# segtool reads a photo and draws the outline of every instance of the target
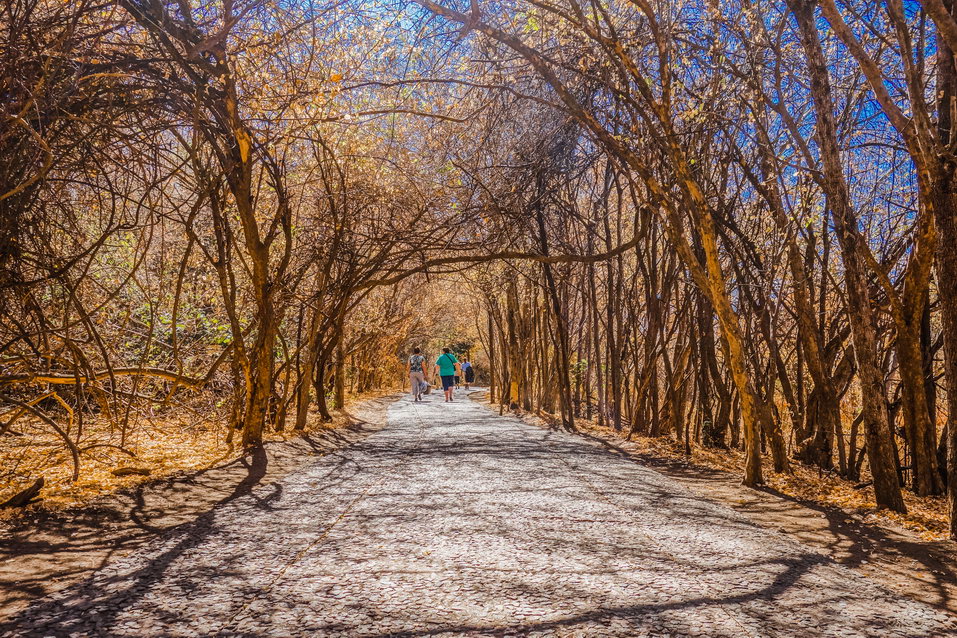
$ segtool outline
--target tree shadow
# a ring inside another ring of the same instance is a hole
[[[5,524],[5,540],[0,546],[0,606],[12,612],[64,585],[79,581],[108,564],[118,556],[139,547],[145,542],[177,532],[203,528],[216,510],[239,498],[252,497],[259,509],[268,510],[281,497],[282,487],[277,481],[265,495],[256,489],[269,477],[277,478],[323,456],[354,444],[385,423],[349,417],[351,421],[339,428],[307,432],[298,438],[268,443],[243,456],[212,467],[151,480],[97,499],[78,508],[67,510],[35,510]],[[391,402],[389,397],[377,401],[381,408]],[[348,463],[346,456],[339,461]]]
[[[208,535],[216,531],[214,520],[217,509],[240,498],[253,495],[255,508],[270,509],[270,503],[281,497],[281,489],[277,484],[269,494],[255,496],[253,491],[267,473],[268,457],[262,445],[251,450],[249,456],[240,458],[237,462],[245,471],[245,476],[236,484],[228,495],[217,502],[208,510],[190,522],[165,530],[157,530],[149,526],[137,525],[141,529],[160,532],[162,536],[176,536],[180,539],[140,569],[123,576],[123,588],[113,594],[108,587],[116,581],[109,579],[103,584],[92,577],[75,588],[85,602],[94,602],[99,610],[99,618],[108,626],[125,606],[133,602],[148,590],[151,585],[161,579],[167,567],[187,550],[202,544]],[[65,605],[69,606],[72,596],[68,596],[66,601],[52,601],[27,608],[21,615],[31,616],[60,609]],[[33,552],[52,553],[61,552],[64,548],[55,544],[41,544],[30,547]],[[70,551],[82,551],[82,548],[71,547]],[[17,619],[13,619],[12,627],[17,627]],[[6,629],[5,625],[0,625],[0,630]],[[131,519],[137,515],[131,512]]]
[[[690,461],[682,461],[629,450],[588,432],[578,432],[579,436],[594,442],[619,457],[654,469],[691,486],[716,502],[732,506],[734,510],[745,514],[758,525],[784,532],[813,547],[825,550],[837,563],[854,568],[868,566],[875,571],[880,570],[882,580],[893,578],[898,580],[912,597],[946,611],[952,611],[957,595],[957,545],[950,541],[917,541],[905,535],[865,522],[841,509],[794,497],[767,486],[752,489],[742,487],[738,478],[725,471],[696,464]],[[716,493],[714,487],[717,481],[727,484],[731,494],[741,494],[752,498],[729,500]],[[776,500],[753,498],[756,493],[767,495]],[[815,520],[825,521],[823,526],[813,525]]]
[[[913,579],[915,571],[924,576],[920,581],[926,590],[916,597],[943,610],[952,610],[957,590],[957,558],[953,541],[927,542],[912,540],[905,536],[872,524],[868,524],[838,508],[825,506],[793,497],[769,487],[762,487],[759,491],[815,512],[826,521],[828,538],[823,541],[838,563],[852,567],[871,565],[881,570],[884,578]],[[908,566],[905,561],[911,561],[919,567]]]
[[[599,628],[623,622],[614,635],[683,635],[699,618],[743,619],[760,636],[798,635],[795,618],[852,629],[847,635],[930,635],[923,629],[902,633],[902,622],[910,620],[909,601],[884,607],[881,590],[862,588],[828,558],[760,528],[751,521],[683,489],[629,457],[557,432],[493,426],[465,415],[452,426],[392,428],[341,453],[330,453],[300,481],[287,483],[286,497],[279,485],[266,486],[268,457],[255,455],[238,465],[245,474],[205,514],[164,533],[153,548],[22,612],[0,628],[42,635],[223,635],[236,636],[341,634],[395,636],[548,634],[607,635]],[[431,613],[419,600],[430,595],[429,583],[457,581],[452,591],[492,605],[543,600],[541,619],[493,622],[488,615],[448,614],[423,629],[414,613]],[[323,619],[319,625],[289,625],[283,611]],[[329,591],[341,585],[350,593],[341,616]],[[396,628],[376,634],[376,618],[395,621]],[[392,578],[419,584],[396,589],[388,584]],[[441,546],[447,553],[434,561],[426,556]],[[854,614],[840,618],[845,603],[854,606]],[[437,568],[439,581],[420,580]],[[463,479],[464,463],[472,469]]]

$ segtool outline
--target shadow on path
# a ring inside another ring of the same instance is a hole
[[[877,636],[899,638],[954,635],[954,619],[880,588],[814,551],[684,489],[674,481],[639,464],[626,451],[559,432],[532,428],[512,418],[500,419],[471,402],[449,406],[399,402],[390,411],[390,427],[346,449],[327,455],[279,482],[268,481],[270,460],[261,449],[238,465],[245,474],[203,514],[164,533],[138,553],[116,559],[83,582],[33,605],[0,628],[23,634],[159,637],[186,636],[418,636],[525,635],[588,636]]]
[[[348,416],[347,425],[336,429],[322,429],[291,440],[270,442],[252,453],[213,467],[144,482],[132,488],[99,498],[82,507],[57,511],[38,509],[2,524],[3,542],[0,547],[0,619],[11,616],[32,601],[71,583],[77,583],[121,555],[178,530],[203,528],[215,509],[244,496],[254,495],[266,509],[279,498],[281,487],[275,485],[273,493],[256,496],[254,488],[266,481],[275,480],[322,456],[351,445],[384,426],[386,408],[396,397],[369,400]]]
[[[838,563],[853,568],[902,593],[943,610],[953,612],[957,598],[957,543],[950,541],[923,541],[913,534],[866,523],[844,510],[797,498],[768,487],[753,489],[742,486],[739,478],[726,471],[625,448],[623,444],[586,431],[578,431],[576,435],[595,443],[616,456],[655,470],[677,480],[701,497],[726,505],[747,516],[760,526],[787,533],[813,548],[824,551]]]

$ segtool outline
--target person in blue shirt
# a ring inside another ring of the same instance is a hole
[[[465,387],[466,390],[470,389],[470,384],[474,383],[475,374],[474,373],[474,369],[468,357],[465,357],[461,365],[464,377]]]
[[[452,354],[450,348],[446,347],[441,355],[437,358],[435,365],[435,370],[441,378],[446,402],[451,402],[456,375],[460,374],[460,365],[454,354]]]

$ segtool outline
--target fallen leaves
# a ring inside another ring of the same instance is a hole
[[[179,473],[199,471],[231,460],[241,453],[237,440],[232,447],[226,442],[228,417],[224,407],[221,414],[206,407],[206,418],[198,419],[195,411],[179,408],[162,415],[142,419],[128,434],[124,447],[135,454],[134,459],[115,446],[119,443],[120,431],[104,419],[86,421],[82,438],[82,448],[93,447],[83,454],[79,481],[72,482],[72,460],[61,440],[49,429],[25,419],[18,422],[22,436],[0,436],[0,502],[23,490],[42,477],[45,483],[39,495],[42,500],[28,508],[64,509],[80,506],[99,496]],[[333,422],[324,423],[314,414],[307,427],[308,431],[334,429],[353,422],[347,413],[334,413]],[[263,437],[267,442],[300,437],[290,421],[282,432],[271,431]],[[393,388],[348,397],[349,404],[364,400],[394,394]],[[16,518],[23,509],[0,510],[0,518]]]

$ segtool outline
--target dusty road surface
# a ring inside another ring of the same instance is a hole
[[[957,623],[947,614],[894,594],[783,535],[756,527],[730,509],[698,499],[673,480],[578,437],[529,426],[511,417],[501,417],[466,399],[449,405],[434,395],[417,404],[403,398],[388,409],[389,426],[353,446],[322,458],[275,483],[247,485],[235,498],[106,565],[85,581],[35,603],[0,625],[1,636],[699,636],[881,636],[957,636]]]

